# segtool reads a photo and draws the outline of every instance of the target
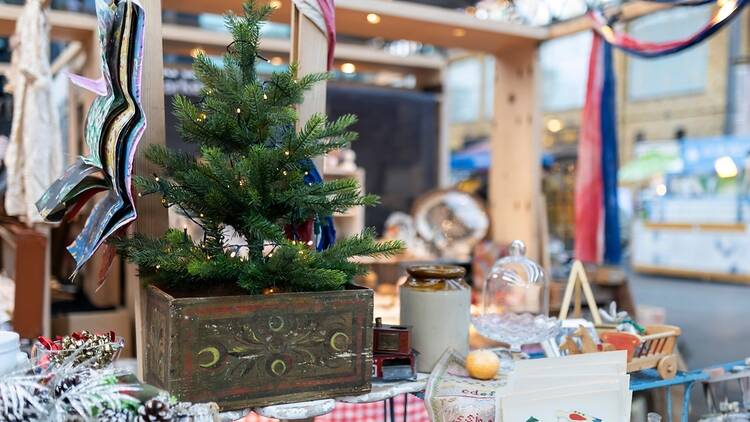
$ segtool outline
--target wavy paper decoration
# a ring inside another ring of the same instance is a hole
[[[146,126],[146,120],[141,101],[141,81],[144,41],[144,8],[134,0],[115,0],[111,3],[101,0],[96,1],[99,41],[102,54],[102,76],[97,80],[71,75],[71,82],[97,95],[88,112],[84,130],[84,137],[90,152],[88,156],[82,156],[57,179],[39,200],[36,205],[41,215],[49,222],[57,222],[74,217],[81,208],[98,192],[107,192],[97,202],[87,220],[82,231],[68,248],[76,263],[75,275],[107,238],[133,221],[137,217],[132,189],[132,171],[136,148]]]

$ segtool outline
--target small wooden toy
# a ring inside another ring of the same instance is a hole
[[[681,333],[680,327],[665,325],[653,325],[645,327],[646,334],[641,336],[635,336],[639,339],[639,343],[634,349],[632,357],[628,363],[627,369],[629,373],[649,368],[655,368],[661,377],[666,380],[675,377],[677,370],[677,356],[675,353],[676,340]]]
[[[580,348],[578,346],[571,336],[565,336],[564,340],[559,347],[562,354],[566,356],[571,355],[581,354]]]
[[[382,319],[378,317],[375,322],[373,330],[373,352],[375,353],[408,355],[412,353],[410,326],[387,325],[382,323]]]
[[[646,334],[642,336],[625,332],[604,332],[600,334],[602,343],[596,345],[587,329],[582,326],[574,332],[572,336],[566,336],[559,349],[567,355],[616,350],[626,350],[628,354],[627,372],[634,372],[650,368],[655,368],[661,377],[666,380],[673,378],[676,374],[677,368],[677,356],[674,350],[677,338],[681,331],[679,327],[666,325],[652,325],[645,328]],[[578,337],[581,342],[581,348],[576,343],[572,337]]]
[[[379,353],[373,355],[373,378],[383,381],[413,380],[417,378],[416,364],[416,357],[413,351],[408,354],[387,354]]]

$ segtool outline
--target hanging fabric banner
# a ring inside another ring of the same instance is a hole
[[[588,16],[594,21],[593,29],[610,44],[631,54],[647,58],[664,56],[682,51],[705,40],[721,28],[742,10],[750,0],[721,0],[716,2],[718,6],[714,11],[711,18],[705,25],[692,35],[684,39],[664,42],[650,42],[637,40],[625,33],[614,30],[601,11],[591,11]]]
[[[618,214],[617,187],[618,154],[616,116],[616,89],[612,53],[612,47],[616,47],[629,54],[650,58],[665,56],[682,51],[705,40],[733,18],[750,0],[720,0],[708,23],[695,33],[684,39],[658,43],[641,41],[621,32],[615,31],[600,10],[588,13],[594,23],[594,34],[589,65],[587,90],[582,118],[581,134],[578,147],[578,163],[575,193],[575,257],[586,262],[603,262],[617,264],[621,259],[620,231]],[[688,3],[672,2],[678,6],[696,6],[703,0]]]
[[[603,235],[603,193],[602,170],[601,109],[602,90],[604,78],[602,62],[603,58],[603,43],[601,37],[594,35],[589,62],[589,69],[585,102],[583,111],[580,137],[578,147],[578,162],[576,178],[574,203],[575,209],[575,257],[586,262],[599,262],[603,256],[603,250],[600,240]]]

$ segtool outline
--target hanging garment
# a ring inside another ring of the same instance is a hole
[[[45,9],[40,0],[28,0],[17,22],[13,39],[14,46],[12,54],[7,90],[13,94],[14,107],[10,140],[5,159],[8,186],[5,197],[5,207],[8,215],[18,216],[29,225],[44,221],[34,204],[43,194],[51,183],[62,173],[63,165],[62,145],[58,114],[53,103],[51,89],[52,82],[49,59],[49,26]]]

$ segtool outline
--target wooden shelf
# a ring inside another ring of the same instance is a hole
[[[362,71],[383,70],[424,72],[425,71],[439,72],[447,64],[441,56],[411,56],[403,57],[394,55],[374,47],[352,44],[338,43],[335,53],[336,62],[352,62]],[[164,24],[162,29],[164,52],[189,56],[194,48],[201,48],[210,54],[224,54],[226,47],[232,41],[229,33],[182,25]],[[81,42],[88,51],[91,47],[91,42],[95,40],[96,20],[94,16],[80,13],[51,10],[49,15],[52,26],[52,39]],[[0,36],[9,36],[14,33],[15,23],[23,8],[17,5],[0,4]],[[268,55],[288,55],[291,47],[290,41],[285,39],[264,38],[261,42],[261,50]]]
[[[493,53],[510,50],[520,46],[532,46],[548,37],[548,29],[517,24],[485,20],[454,10],[402,1],[364,0],[337,0],[336,5],[336,26],[339,34],[363,37],[381,37],[391,40],[406,39],[447,48],[456,48]],[[163,0],[163,9],[189,13],[223,13],[229,9],[239,13],[243,2],[239,0]],[[287,24],[290,20],[290,0],[281,0],[281,6],[271,15],[270,20]],[[375,25],[367,23],[366,16],[370,13],[377,13],[381,18],[380,24]]]

